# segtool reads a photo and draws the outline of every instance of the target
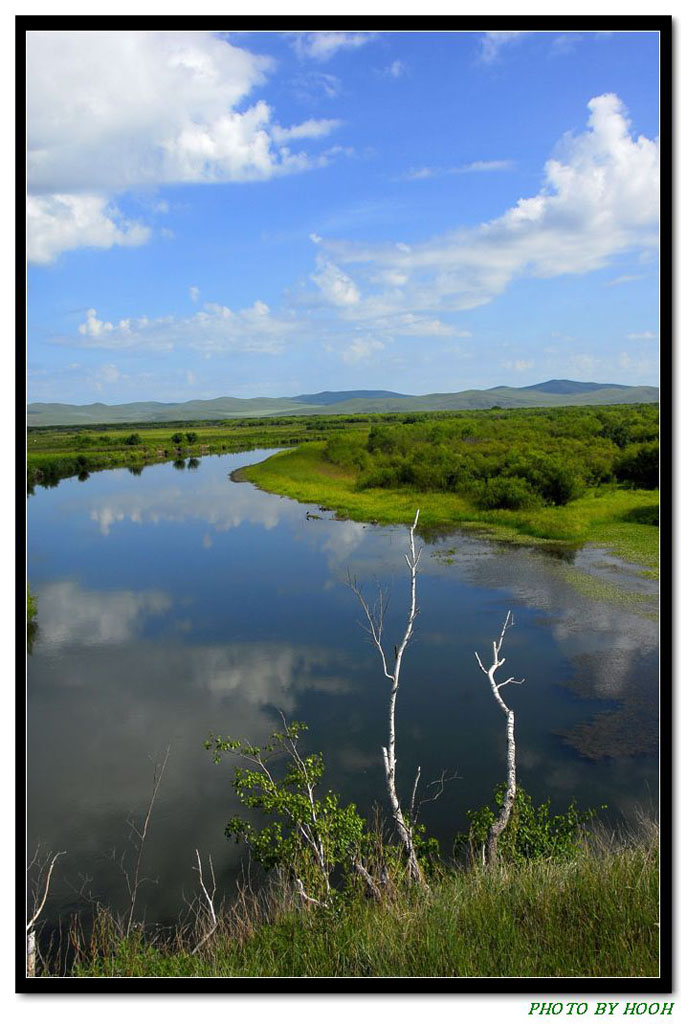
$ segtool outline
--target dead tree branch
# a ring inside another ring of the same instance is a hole
[[[394,656],[393,663],[388,659],[382,641],[386,603],[380,589],[375,604],[371,606],[364,597],[355,579],[349,578],[349,585],[359,600],[367,621],[365,628],[380,656],[384,676],[391,683],[388,716],[388,744],[382,748],[383,760],[388,793],[396,829],[407,856],[409,877],[414,881],[424,883],[422,872],[417,858],[413,837],[412,812],[407,821],[403,812],[397,792],[396,779],[396,731],[395,714],[403,657],[413,634],[414,624],[418,613],[417,600],[417,573],[421,550],[416,548],[415,536],[419,515],[419,508],[409,529],[409,552],[404,556],[408,567],[410,580],[410,602],[405,631],[400,645],[394,645]],[[416,789],[419,776],[419,768],[415,784]]]
[[[515,730],[515,714],[505,703],[500,693],[501,689],[511,683],[521,685],[525,680],[511,677],[499,683],[496,682],[495,673],[506,661],[501,656],[501,651],[507,630],[515,624],[510,609],[506,616],[499,639],[492,642],[493,660],[489,668],[485,668],[477,652],[475,656],[481,670],[488,677],[494,698],[507,719],[507,785],[503,803],[499,816],[492,824],[489,830],[486,847],[486,863],[491,866],[496,860],[498,839],[508,824],[516,793],[516,753]]]
[[[218,926],[218,921],[214,905],[214,900],[216,893],[216,882],[211,855],[208,856],[211,880],[211,891],[208,891],[204,880],[202,864],[198,849],[196,849],[197,868],[193,868],[198,872],[199,880],[202,891],[208,910],[209,919],[211,926],[192,951],[192,955],[195,955],[208,940],[216,930]]]
[[[133,878],[131,882],[122,862],[122,869],[124,873],[130,897],[130,906],[125,935],[129,936],[132,927],[138,890],[144,879],[139,878],[145,842],[148,832],[152,812],[155,801],[166,767],[170,751],[170,744],[166,749],[162,763],[154,766],[153,787],[150,800],[142,828],[140,832],[129,820],[130,829],[136,834],[138,851]]]
[[[60,851],[52,856],[48,855],[40,871],[37,886],[40,887],[40,875],[45,874],[42,897],[39,897],[37,891],[34,897],[33,915],[26,925],[27,939],[26,955],[27,959],[27,977],[35,977],[36,965],[36,940],[35,925],[45,905],[49,893],[51,878],[55,864],[58,858],[67,851]],[[38,861],[38,848],[29,865],[29,871]]]

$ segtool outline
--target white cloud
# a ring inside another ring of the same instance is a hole
[[[27,200],[27,256],[32,263],[45,264],[53,262],[61,252],[81,247],[89,247],[106,249],[116,245],[131,246],[142,245],[149,240],[151,233],[150,228],[123,218],[119,211],[102,195],[57,193],[49,195],[28,195]]]
[[[151,237],[148,227],[124,222],[107,198],[128,189],[169,183],[244,182],[304,171],[326,163],[328,159],[290,150],[285,141],[317,139],[329,133],[339,122],[315,119],[290,128],[274,124],[272,109],[262,100],[245,104],[252,91],[265,80],[273,65],[272,59],[248,52],[208,32],[91,31],[87,32],[48,31],[27,33],[27,94],[29,214],[29,260],[50,263],[60,252],[82,246],[140,245]]]
[[[400,60],[396,59],[388,66],[384,68],[384,74],[385,74],[393,78],[398,78],[407,72],[407,66]]]
[[[401,176],[401,180],[422,180],[435,177],[480,172],[478,173],[509,170],[514,166],[513,160],[508,159],[500,160],[478,160],[465,164],[453,167],[436,167],[424,166],[414,169]]]
[[[200,289],[196,286],[189,286],[189,295],[193,303],[197,303],[200,293]]]
[[[105,322],[97,319],[97,310],[92,308],[87,311],[87,318],[85,322],[79,325],[79,333],[92,337],[98,337],[105,333],[109,332],[113,330],[113,326],[111,322]]]
[[[613,287],[631,282],[642,278],[642,275],[634,275],[622,275],[615,278],[606,283],[608,287]]]
[[[342,49],[356,49],[370,42],[376,37],[376,33],[360,32],[333,32],[322,31],[309,33],[295,33],[293,44],[299,56],[311,58],[321,62],[326,62]]]
[[[520,31],[493,31],[484,33],[481,39],[480,59],[485,63],[492,63],[499,57],[503,48],[520,42],[526,36],[531,33]]]
[[[659,188],[658,142],[640,136],[633,138],[621,101],[611,93],[591,99],[587,131],[577,136],[565,136],[555,157],[546,162],[544,186],[537,195],[521,199],[502,215],[477,227],[459,229],[410,248],[399,243],[369,245],[340,241],[321,242],[322,259],[326,256],[353,279],[360,295],[359,311],[382,316],[400,308],[445,311],[473,308],[489,302],[519,276],[552,277],[563,274],[582,274],[605,267],[615,255],[636,248],[656,248]],[[407,277],[405,288],[366,294],[364,286],[381,280],[391,272]]]
[[[99,391],[103,391],[105,387],[116,383],[127,376],[121,373],[115,364],[110,363],[103,365],[96,370],[94,374],[94,387]]]
[[[384,343],[377,339],[371,338],[360,338],[353,341],[341,354],[341,358],[346,364],[353,365],[371,360],[375,354],[385,348]]]
[[[505,369],[514,370],[519,373],[525,372],[535,367],[535,360],[517,359],[512,361],[508,360],[502,362],[502,365]]]
[[[453,173],[488,172],[513,169],[513,160],[478,160],[454,169]]]
[[[564,55],[573,51],[584,38],[580,33],[565,33],[555,37],[551,45],[550,54],[553,56]]]
[[[300,124],[287,129],[275,124],[272,129],[272,136],[277,143],[282,143],[293,139],[312,138],[320,138],[327,135],[340,126],[341,121],[336,119],[310,119]]]
[[[638,332],[629,333],[625,336],[628,340],[643,341],[654,340],[657,336],[654,332],[648,331]]]
[[[347,306],[356,305],[360,299],[359,291],[352,279],[331,262],[323,261],[320,273],[313,275],[312,280],[317,283],[324,297],[335,306]]]
[[[323,345],[352,364],[365,360],[402,338],[449,338],[470,337],[446,316],[489,303],[519,277],[589,273],[608,265],[617,255],[637,249],[645,253],[656,250],[659,176],[657,142],[631,133],[629,121],[617,96],[606,95],[590,100],[588,127],[577,136],[567,135],[545,167],[543,185],[538,194],[518,200],[500,216],[477,226],[459,228],[411,245],[393,238],[387,243],[357,243],[344,239],[327,239],[314,232],[309,236],[317,248],[309,286],[292,291],[292,307],[273,311],[260,301],[238,312],[221,303],[207,303],[191,316],[128,317],[119,321],[90,309],[76,339],[57,338],[58,343],[111,350],[134,349],[164,352],[179,348],[206,355],[231,352],[261,352],[277,355],[289,345]],[[592,357],[581,354],[565,374],[592,379],[597,366]]]
[[[282,351],[286,342],[298,328],[298,323],[287,315],[274,316],[266,304],[258,299],[251,307],[235,312],[220,303],[205,303],[203,309],[188,317],[163,316],[152,319],[145,316],[122,318],[116,324],[98,319],[96,309],[88,309],[86,321],[79,325],[79,332],[84,340],[80,342],[73,338],[60,338],[57,343],[117,351],[132,350],[167,352],[177,349],[188,349],[208,355],[224,352],[255,352],[267,354],[276,354]]]
[[[309,101],[314,97],[319,98],[322,93],[327,99],[334,99],[340,95],[342,88],[341,80],[336,76],[329,73],[309,71],[295,77],[293,84],[299,98]]]
[[[636,379],[640,379],[654,376],[656,371],[656,359],[639,356],[625,352],[621,352],[618,358],[618,364],[621,369],[627,373],[633,374]]]
[[[452,326],[437,319],[408,312],[385,318],[381,317],[371,322],[376,332],[384,332],[390,339],[397,335],[406,336],[429,337],[471,337],[471,332],[463,330],[457,330]]]

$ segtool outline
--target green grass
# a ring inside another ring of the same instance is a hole
[[[638,510],[657,509],[658,491],[634,490],[605,485],[564,506],[537,508],[517,511],[477,509],[468,499],[452,493],[382,488],[356,489],[356,471],[343,469],[323,459],[323,442],[278,454],[263,462],[243,469],[240,476],[268,491],[286,495],[302,502],[317,504],[333,509],[340,517],[384,523],[407,523],[413,520],[416,508],[421,507],[421,527],[427,531],[460,528],[486,530],[494,538],[525,544],[561,544],[578,546],[585,543],[596,543],[610,548],[613,553],[645,567],[652,574],[658,574],[658,529],[636,517]]]
[[[418,888],[398,890],[379,905],[358,897],[332,910],[290,909],[283,902],[266,922],[226,920],[199,953],[192,955],[194,937],[177,935],[155,942],[138,932],[128,939],[109,938],[107,948],[81,952],[74,970],[80,976],[111,977],[395,977],[650,977],[658,975],[658,845],[655,831],[649,838],[582,850],[572,863],[538,861],[498,866],[494,871],[443,869],[426,893]]]

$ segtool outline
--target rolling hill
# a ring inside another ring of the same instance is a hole
[[[27,406],[27,426],[86,426],[125,423],[159,423],[185,421],[217,420],[252,417],[318,414],[354,414],[450,410],[489,409],[493,407],[518,408],[572,405],[601,405],[658,402],[659,388],[647,386],[634,387],[626,385],[562,380],[553,380],[520,388],[499,386],[488,389],[414,396],[379,390],[330,391],[293,397],[240,399],[231,397],[175,403],[141,402],[113,405],[98,403],[87,405],[72,405],[56,403],[32,403]]]

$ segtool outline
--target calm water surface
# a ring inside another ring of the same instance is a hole
[[[407,612],[406,529],[331,520],[331,514],[230,481],[229,472],[271,454],[251,452],[203,459],[194,469],[158,464],[136,475],[124,469],[64,481],[29,498],[29,580],[38,600],[38,626],[28,671],[28,843],[67,851],[51,894],[51,918],[87,906],[86,895],[123,909],[127,902],[118,859],[132,857],[128,819],[140,823],[148,804],[155,761],[172,745],[146,845],[140,904],[148,920],[174,919],[195,890],[195,848],[213,857],[221,889],[231,895],[242,851],[223,837],[224,822],[237,811],[229,763],[216,766],[202,744],[212,731],[262,742],[280,722],[279,713],[308,722],[307,744],[326,755],[328,785],[366,811],[385,798],[380,750],[385,741],[387,692],[377,656],[360,625],[361,611],[345,580],[350,571],[373,597],[376,579],[391,592],[386,628],[390,644],[401,637]],[[516,712],[520,781],[539,800],[551,795],[554,809],[562,809],[574,795],[582,807],[607,803],[610,816],[632,815],[637,807],[654,810],[657,796],[657,626],[654,587],[617,561],[590,547],[576,556],[574,565],[541,552],[510,548],[461,534],[424,544],[415,639],[406,656],[397,711],[397,747],[400,791],[408,794],[418,764],[426,781],[456,773],[440,800],[425,805],[424,820],[449,853],[454,834],[466,827],[465,810],[483,804],[504,774],[504,720],[473,657],[477,648],[485,659],[510,607],[517,621],[505,644],[506,672],[527,680],[507,693]],[[644,596],[627,600],[627,585]],[[308,509],[324,518],[306,519]]]

